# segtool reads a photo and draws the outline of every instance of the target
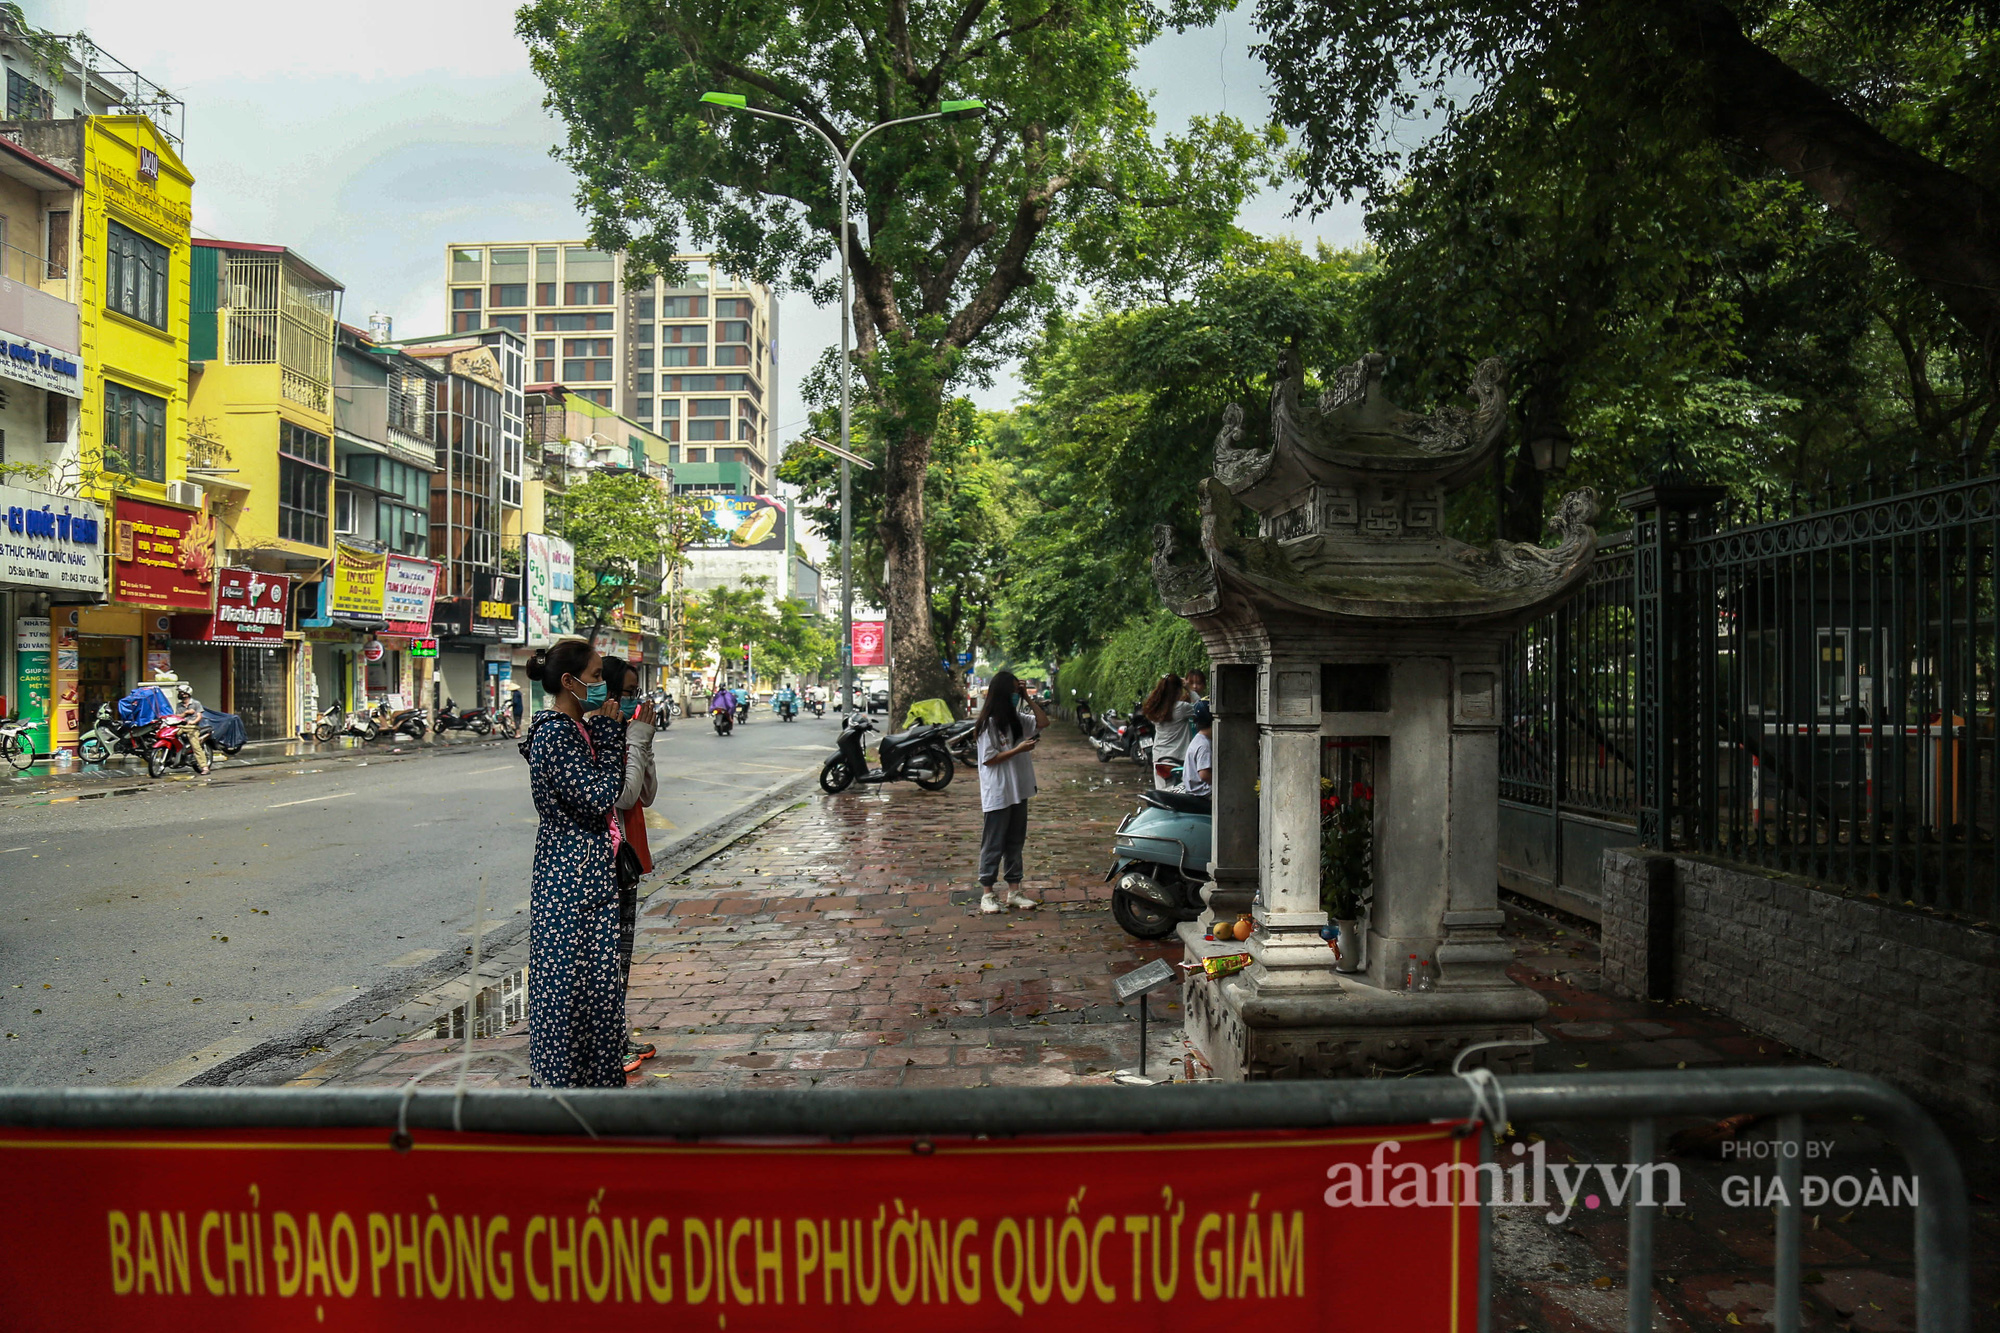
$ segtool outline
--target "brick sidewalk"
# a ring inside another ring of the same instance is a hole
[[[904,784],[812,796],[654,895],[643,922],[628,1011],[661,1050],[631,1082],[642,1087],[947,1087],[1105,1083],[1136,1060],[1136,1016],[1110,999],[1115,975],[1176,950],[1133,942],[1112,921],[1103,876],[1115,823],[1132,808],[1147,776],[1127,761],[1106,766],[1061,722],[1036,756],[1041,791],[1032,809],[1027,853],[1030,889],[1046,907],[987,918],[976,911],[977,786],[967,773],[935,795]],[[1535,1068],[1555,1072],[1815,1062],[1697,1005],[1628,1001],[1603,991],[1594,931],[1582,923],[1552,919],[1509,905],[1517,977],[1550,1000]],[[1680,1160],[1689,1204],[1658,1223],[1656,1328],[1675,1330],[1769,1325],[1773,1236],[1769,1212],[1724,1204],[1721,1183],[1729,1173],[1771,1175],[1773,1164]],[[1579,1208],[1556,1226],[1520,1210],[1496,1210],[1496,1330],[1623,1330],[1624,1211]],[[1806,1329],[1913,1329],[1909,1209],[1825,1208],[1807,1218]],[[1954,1137],[1975,1192],[1975,1310],[1992,1319],[2000,1249],[1991,1148],[1963,1134]],[[1806,1137],[1833,1142],[1840,1172],[1899,1172],[1901,1158],[1866,1124],[1809,1119]],[[1622,1129],[1553,1123],[1515,1128],[1529,1140],[1547,1139],[1550,1162],[1624,1162]],[[338,1084],[398,1084],[458,1043],[421,1039],[367,1059],[333,1081]],[[1156,994],[1150,1072],[1180,1074],[1179,1006]],[[471,1083],[520,1087],[523,1078],[493,1061]],[[475,1043],[526,1055],[524,1030]],[[1744,1131],[1750,1140],[1772,1136],[1768,1123]]]

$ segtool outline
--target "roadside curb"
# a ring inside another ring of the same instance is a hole
[[[337,1080],[349,1067],[370,1055],[431,1028],[467,1002],[470,996],[526,966],[528,917],[497,922],[483,932],[477,977],[469,976],[464,956],[448,955],[341,1002],[305,1027],[235,1052],[215,1051],[206,1064],[192,1064],[210,1051],[196,1052],[142,1075],[135,1083],[153,1086],[319,1085]],[[798,797],[817,783],[817,771],[808,770],[771,785],[743,806],[693,830],[655,854],[651,889],[638,905],[642,916],[668,883],[768,824],[795,805]],[[186,1078],[171,1078],[182,1062],[189,1062]],[[318,1063],[300,1068],[317,1053]]]

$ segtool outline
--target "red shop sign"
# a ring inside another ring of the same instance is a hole
[[[1479,1141],[1446,1124],[1398,1128],[850,1143],[716,1144],[425,1132],[399,1153],[384,1130],[0,1131],[0,1170],[21,1205],[0,1211],[0,1277],[12,1327],[195,1329],[632,1329],[635,1317],[685,1328],[912,1330],[1158,1330],[1211,1322],[1279,1329],[1476,1329],[1478,1205],[1465,1202]],[[1426,1203],[1448,1181],[1451,1203]]]
[[[282,647],[291,595],[291,578],[247,569],[223,568],[217,576],[215,608],[211,617],[175,616],[174,633],[177,638],[229,645]]]
[[[192,511],[121,498],[116,501],[112,547],[113,559],[113,601],[150,607],[207,610],[210,606],[214,576],[215,525],[205,511]]]

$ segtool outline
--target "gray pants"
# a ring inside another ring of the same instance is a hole
[[[1010,806],[985,812],[980,849],[979,883],[986,888],[993,888],[1004,858],[1006,881],[1018,885],[1023,879],[1023,851],[1027,822],[1028,801],[1022,801]]]

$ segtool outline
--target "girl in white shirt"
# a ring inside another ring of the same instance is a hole
[[[984,816],[980,853],[981,912],[998,913],[1010,906],[1029,910],[1040,905],[1022,891],[1024,847],[1028,800],[1037,790],[1031,756],[1040,730],[1047,725],[1047,716],[1039,702],[1028,695],[1025,685],[1010,671],[1002,670],[993,677],[976,722],[981,803]],[[1009,891],[1004,902],[994,892],[1003,864]]]

